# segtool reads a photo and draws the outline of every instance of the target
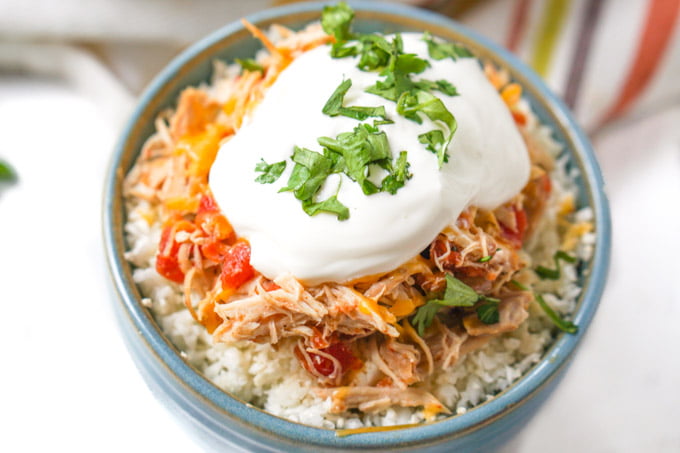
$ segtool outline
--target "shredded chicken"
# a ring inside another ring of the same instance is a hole
[[[424,390],[413,388],[404,389],[392,387],[341,387],[335,388],[318,389],[316,394],[322,397],[330,397],[331,401],[330,413],[342,413],[350,409],[356,408],[363,412],[377,412],[393,406],[410,407],[423,407],[426,411],[438,413],[438,412],[449,413],[448,409],[431,394]]]
[[[486,324],[480,321],[476,314],[469,314],[463,318],[463,324],[468,334],[472,336],[495,335],[515,330],[528,317],[528,313],[527,309],[532,299],[531,293],[527,292],[519,292],[513,294],[504,296],[499,304],[498,310],[499,314],[499,321],[492,324]]]

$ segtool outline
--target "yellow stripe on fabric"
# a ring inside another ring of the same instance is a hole
[[[572,0],[548,0],[537,33],[534,38],[533,48],[533,52],[531,60],[531,65],[537,73],[543,77],[547,76],[549,67],[559,35],[567,17],[569,6]]]

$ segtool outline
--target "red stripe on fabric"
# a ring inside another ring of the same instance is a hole
[[[603,117],[602,124],[611,120],[625,113],[642,92],[651,79],[670,41],[680,9],[680,0],[650,0],[648,12],[643,31],[632,66],[617,100]]]
[[[506,47],[512,52],[516,52],[518,46],[521,39],[522,35],[526,28],[526,25],[530,3],[530,0],[519,0],[515,6],[511,25],[506,41]]]

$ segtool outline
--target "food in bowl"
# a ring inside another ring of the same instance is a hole
[[[504,70],[479,61],[463,45],[441,41],[427,34],[358,34],[351,30],[352,11],[343,3],[324,9],[321,22],[297,32],[275,25],[267,34],[247,24],[267,49],[253,59],[231,64],[216,62],[212,83],[184,89],[174,110],[156,118],[156,133],[148,139],[126,181],[128,260],[135,265],[134,278],[164,333],[188,361],[222,389],[273,414],[310,425],[344,429],[414,423],[463,412],[504,390],[539,360],[559,329],[572,333],[578,328],[567,320],[578,298],[577,266],[590,258],[594,238],[590,208],[575,209],[575,188],[560,149]]]

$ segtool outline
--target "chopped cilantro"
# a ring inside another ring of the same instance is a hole
[[[254,181],[263,184],[270,184],[276,181],[282,174],[286,167],[286,160],[282,161],[272,164],[267,164],[262,158],[261,161],[256,164],[255,171],[258,172],[262,172],[262,174],[257,177]]]
[[[493,254],[484,256],[478,260],[479,263],[483,263],[487,262],[491,260],[495,254],[501,250],[500,248],[497,248],[494,252]]]
[[[381,190],[369,180],[369,165],[374,164],[382,166],[388,166],[391,160],[391,153],[385,132],[369,125],[361,123],[351,132],[341,133],[334,139],[327,137],[320,137],[318,141],[320,145],[342,156],[346,168],[345,172],[349,178],[358,183],[362,188],[364,194],[369,195]]]
[[[534,295],[535,299],[539,305],[544,311],[554,324],[561,330],[570,334],[574,334],[578,332],[578,326],[571,322],[563,319],[554,311],[550,307],[545,301],[541,295],[535,293]]]
[[[444,148],[445,140],[444,135],[442,131],[438,129],[435,129],[423,134],[418,136],[419,142],[426,145],[426,149],[432,152],[438,156],[438,161],[440,158],[442,162],[448,162],[448,153],[445,152]]]
[[[540,294],[534,292],[533,294],[536,301],[553,323],[561,330],[568,333],[573,334],[578,333],[578,326],[571,322],[564,320],[548,305]],[[528,287],[515,280],[511,280],[511,283],[521,290],[526,291],[531,291]]]
[[[352,85],[351,79],[346,79],[335,90],[322,109],[322,113],[333,117],[339,115],[345,116],[359,120],[364,120],[369,117],[379,117],[385,120],[386,114],[384,106],[372,107],[363,107],[357,106],[343,107],[344,96]]]
[[[422,118],[418,115],[421,113],[428,117],[433,122],[439,121],[445,124],[449,130],[446,140],[442,142],[438,140],[438,134],[432,134],[432,131],[428,132],[425,137],[419,136],[420,142],[429,145],[427,149],[433,151],[438,157],[438,161],[440,169],[448,160],[447,149],[457,128],[457,123],[454,117],[440,99],[425,91],[420,90],[415,92],[406,92],[402,94],[397,102],[397,112],[401,115],[418,123],[422,123]]]
[[[498,316],[497,304],[501,301],[496,298],[489,297],[479,294],[472,288],[450,274],[446,274],[446,288],[442,299],[431,299],[424,305],[419,307],[413,319],[413,323],[417,328],[419,335],[422,337],[425,331],[431,324],[436,314],[440,308],[444,306],[451,307],[473,307],[479,300],[484,302],[477,310],[478,316],[483,323],[490,324],[498,322],[498,318],[494,316],[490,307],[493,306]],[[421,311],[426,313],[420,314]]]
[[[441,305],[434,303],[429,302],[424,305],[418,308],[415,315],[412,319],[412,323],[416,328],[419,336],[423,337],[426,329],[432,324],[436,315],[441,307]]]
[[[570,255],[563,251],[558,251],[553,255],[553,260],[555,265],[555,269],[551,269],[543,266],[538,266],[535,270],[536,274],[542,279],[557,280],[560,278],[561,271],[560,266],[560,259],[569,263],[575,263],[577,260],[577,258]]]
[[[293,191],[296,198],[302,201],[310,200],[318,191],[321,187],[326,179],[331,173],[333,165],[333,161],[322,154],[305,148],[295,147],[292,159],[296,164],[288,181],[288,185],[279,191]]]
[[[345,220],[349,218],[349,209],[337,199],[336,194],[320,202],[314,202],[310,200],[304,201],[302,205],[303,209],[309,216],[313,216],[320,212],[325,212],[335,214],[340,221]]]
[[[344,2],[340,2],[334,5],[328,5],[323,8],[321,22],[323,30],[328,34],[332,35],[339,41],[352,39],[353,35],[351,31],[351,24],[354,17],[354,12],[350,6]]]
[[[393,51],[393,46],[382,36],[375,34],[362,35],[359,39],[359,44],[358,53],[360,56],[357,66],[362,70],[367,71],[380,70],[388,64]]]
[[[498,322],[500,317],[498,308],[498,304],[493,302],[486,302],[476,308],[476,312],[480,321],[485,324],[494,324]]]
[[[13,168],[7,162],[0,159],[0,182],[13,182],[17,180],[17,175]]]
[[[410,179],[412,175],[408,170],[410,166],[407,160],[407,151],[401,151],[394,167],[393,172],[384,178],[381,184],[382,190],[394,195],[399,189],[405,185],[406,180]]]
[[[441,60],[449,57],[454,60],[461,58],[472,57],[473,55],[467,48],[459,44],[447,42],[436,42],[429,32],[424,32],[423,39],[427,44],[429,56],[436,60]]]
[[[419,89],[424,90],[435,91],[439,91],[447,95],[452,96],[457,96],[458,94],[456,87],[448,81],[444,80],[431,81],[426,79],[422,79],[415,82],[415,86]]]
[[[523,291],[530,291],[530,289],[526,286],[518,281],[513,279],[509,282],[511,283],[519,289]]]
[[[254,72],[258,71],[264,73],[264,68],[253,59],[238,59],[238,58],[234,61],[241,66],[243,70]]]

